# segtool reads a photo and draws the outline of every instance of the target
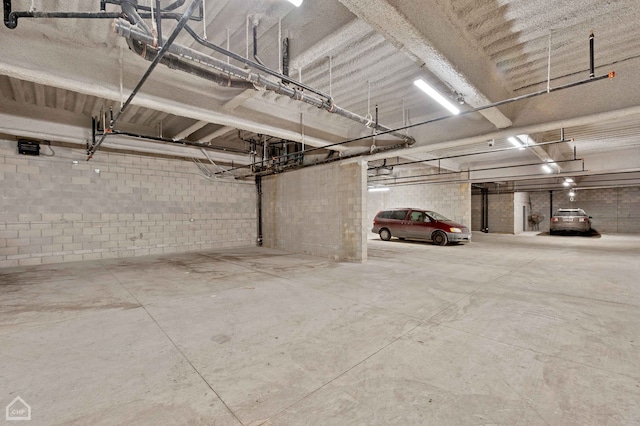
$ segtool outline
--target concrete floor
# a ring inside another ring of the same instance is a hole
[[[32,424],[132,424],[301,425],[394,424],[449,425],[640,425],[640,237],[605,235],[600,238],[547,236],[531,233],[517,236],[476,234],[470,245],[441,247],[423,243],[371,240],[367,264],[340,264],[316,258],[256,248],[55,265],[0,270],[0,409],[19,395],[32,407]]]

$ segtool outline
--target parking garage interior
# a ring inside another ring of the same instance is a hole
[[[639,306],[640,240],[640,50],[637,23],[640,13],[635,0],[571,3],[508,1],[359,0],[85,1],[55,2],[15,0],[3,2],[4,22],[0,29],[0,400],[7,421],[28,420],[34,424],[199,424],[232,425],[376,424],[632,425],[640,422]],[[378,211],[400,207],[433,210],[474,231],[469,244],[439,246],[427,241],[383,240],[370,229]],[[591,232],[550,235],[550,218],[560,208],[582,208],[591,218]]]

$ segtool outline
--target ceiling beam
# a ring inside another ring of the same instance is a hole
[[[236,128],[251,132],[270,135],[275,137],[298,142],[303,142],[308,145],[321,148],[332,143],[325,140],[307,135],[303,136],[301,132],[284,129],[280,126],[254,122],[251,117],[231,115],[218,110],[185,104],[172,99],[162,98],[145,93],[139,93],[131,103],[131,108],[146,108],[169,114]],[[81,84],[71,76],[65,76],[53,74],[47,74],[28,68],[6,63],[0,63],[0,73],[9,76],[20,89],[23,80],[81,93],[98,98],[95,109],[99,111],[103,100],[119,103],[121,98],[119,87],[105,83],[100,85],[92,84]],[[345,151],[349,148],[342,146],[333,146],[328,149],[339,151]]]
[[[370,25],[398,48],[406,53],[417,62],[424,65],[436,77],[450,86],[457,92],[463,94],[466,103],[475,108],[489,104],[493,102],[485,95],[440,51],[433,44],[407,17],[385,0],[340,0],[350,11]],[[479,112],[498,128],[505,128],[512,125],[512,121],[495,107]],[[435,13],[435,10],[431,10],[427,13]]]
[[[338,49],[360,38],[373,31],[370,25],[360,19],[356,18],[336,31],[331,33],[300,54],[292,58],[291,63],[291,70],[299,70],[304,68],[321,58],[329,56],[329,53]]]
[[[180,140],[184,139],[205,126],[210,123],[203,121],[197,121],[197,122],[173,136],[172,140]]]
[[[233,128],[235,127],[227,126],[223,126],[215,131],[201,138],[200,137],[200,142],[209,142],[230,132],[237,129]]]
[[[532,134],[587,125],[594,125],[601,122],[608,122],[631,117],[638,117],[640,120],[640,105],[628,108],[558,121],[538,124],[516,128],[512,128],[461,139],[447,141],[416,147],[412,147],[404,149],[378,153],[360,158],[344,160],[346,162],[356,162],[361,160],[372,161],[402,156],[402,157],[433,152],[439,150],[465,146],[482,143],[492,139],[504,139],[519,134]]]

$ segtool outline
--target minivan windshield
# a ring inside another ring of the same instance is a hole
[[[426,213],[431,217],[438,221],[449,221],[451,220],[438,213],[433,211],[427,211],[424,213]]]

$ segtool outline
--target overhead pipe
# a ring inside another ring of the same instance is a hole
[[[92,158],[93,155],[103,142],[108,132],[113,130],[118,119],[127,108],[131,102],[148,78],[177,37],[180,32],[187,24],[191,16],[195,11],[197,7],[201,5],[202,0],[193,0],[183,15],[171,34],[162,47],[151,64],[126,101],[122,106],[114,118],[110,120],[108,128],[98,141],[93,144],[87,151],[87,161]]]
[[[131,5],[131,1],[100,0],[100,12],[48,12],[32,10],[33,11],[12,11],[12,0],[3,0],[4,23],[7,28],[12,29],[17,28],[19,18],[39,18],[62,19],[113,19],[122,17],[122,12],[106,12],[105,7],[106,3],[121,5],[122,3],[126,9]],[[171,10],[171,5],[161,10],[161,19],[170,19],[175,20],[180,18],[183,14],[167,12],[166,11]],[[151,18],[151,14],[147,12],[137,14],[142,18],[147,19]],[[202,20],[202,16],[193,16],[189,19],[196,21]],[[148,7],[141,6],[137,7],[142,10],[151,10]],[[180,4],[184,3],[184,0],[179,0]]]
[[[161,9],[164,11],[169,11],[174,10],[180,7],[184,4],[186,0],[177,0]],[[104,4],[108,4],[121,5],[125,0],[101,0],[101,10],[104,10]],[[142,5],[137,8],[143,10],[149,11],[150,7]]]
[[[262,176],[256,176],[255,178],[257,197],[257,245],[262,247],[263,243],[263,228],[262,224],[263,220],[262,203],[263,194],[262,187]]]
[[[282,41],[282,69],[283,75],[288,76],[289,76],[289,60],[290,62],[289,55],[289,38],[285,37]]]
[[[590,49],[590,78],[594,78],[595,76],[595,70],[594,49],[594,33],[592,32],[591,31],[589,39]]]
[[[237,79],[233,79],[227,75],[213,72],[193,64],[189,61],[184,60],[172,55],[166,55],[160,59],[160,63],[171,69],[179,70],[216,83],[222,86],[246,90],[250,89],[254,89],[254,85],[246,80]],[[152,48],[134,40],[128,39],[127,42],[132,51],[133,51],[148,61],[153,61],[158,53],[158,49]]]
[[[324,109],[365,125],[371,128],[371,122],[355,114],[336,106],[331,96],[323,93],[311,87],[306,85],[299,81],[294,80],[287,76],[279,73],[255,62],[251,61],[228,50],[222,48],[203,39],[192,29],[187,25],[184,29],[200,44],[211,49],[259,70],[278,78],[284,82],[290,83],[300,88],[311,92],[326,98],[326,104],[330,107]],[[400,134],[385,126],[378,125],[377,130],[385,131],[404,140],[410,145],[415,144],[415,139],[405,134]],[[331,111],[331,106],[336,109]]]
[[[257,28],[259,23],[258,19],[254,18],[253,25],[253,58],[254,58],[256,62],[263,66],[265,66],[263,62],[259,57],[258,55],[257,38]]]
[[[140,28],[148,34],[152,34],[151,30],[148,26],[143,20],[138,13],[138,0],[122,0],[121,5],[122,12],[124,16],[123,17],[129,21],[133,25],[135,25]]]
[[[306,103],[364,125],[370,125],[371,121],[364,117],[337,106],[331,99],[324,100],[295,88],[289,87],[280,82],[274,82],[261,75],[242,68],[181,45],[173,44],[167,47],[168,52],[178,56],[189,58],[197,62],[215,69],[221,72],[250,82],[257,86]],[[115,31],[121,36],[147,44],[153,44],[153,37],[145,33],[125,20],[115,20],[114,25]],[[392,134],[402,139],[405,144],[411,145],[415,143],[415,139],[402,133],[396,132],[385,126],[378,125],[377,129],[386,134]],[[274,71],[270,71],[270,74],[275,74],[280,78],[291,82],[300,88],[300,83],[294,81],[289,78]],[[208,47],[214,46],[216,50],[225,50],[203,40]],[[258,64],[248,61],[256,66],[261,69],[265,68]],[[192,31],[186,24],[185,28],[191,35]],[[240,57],[244,63],[248,60]]]

